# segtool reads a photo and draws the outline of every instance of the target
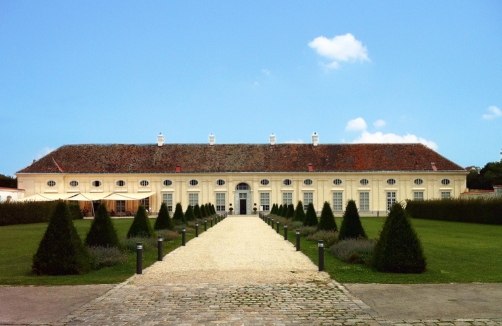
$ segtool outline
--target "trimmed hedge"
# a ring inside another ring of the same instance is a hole
[[[58,201],[35,202],[31,200],[27,202],[6,202],[0,203],[0,226],[20,224],[41,223],[48,222],[50,219],[54,211]],[[82,213],[78,204],[71,203],[68,206],[73,219],[82,219],[83,217]]]
[[[502,225],[502,198],[478,198],[472,199],[450,199],[436,200],[414,201],[408,201],[406,205],[406,210],[409,215],[414,218],[449,221],[473,223]]]

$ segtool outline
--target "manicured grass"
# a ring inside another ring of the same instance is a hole
[[[121,283],[136,273],[136,253],[129,253],[127,263],[93,271],[89,274],[79,275],[53,276],[38,276],[32,273],[31,269],[32,259],[38,248],[39,243],[47,227],[47,223],[37,223],[39,224],[16,225],[0,227],[0,284],[21,285],[51,285],[74,284],[102,284]],[[129,228],[132,223],[132,219],[114,219],[113,221],[120,239],[125,238]],[[92,220],[75,220],[74,223],[80,236],[83,241],[90,228]],[[149,266],[157,260],[157,249],[143,252],[143,269]],[[177,240],[163,242],[163,254],[165,255],[181,245],[181,235]],[[187,241],[194,237],[194,233],[187,233]],[[203,227],[199,227],[199,233],[204,232]],[[152,227],[156,219],[150,219]]]
[[[370,266],[349,264],[339,261],[330,253],[328,248],[325,249],[325,269],[332,278],[342,283],[394,283],[398,284],[417,283],[441,283],[502,282],[502,226],[474,224],[470,223],[449,222],[417,219],[412,219],[412,223],[421,240],[427,260],[427,271],[422,274],[400,274],[376,272]],[[377,238],[385,220],[385,217],[362,217],[361,221],[369,238]],[[318,250],[316,242],[309,241],[302,237],[301,242],[301,249],[314,263],[318,264]],[[288,233],[288,239],[295,244],[294,229]],[[336,218],[336,223],[340,228],[342,218]]]

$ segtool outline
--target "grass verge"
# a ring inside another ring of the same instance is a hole
[[[325,271],[329,273],[332,278],[342,283],[377,283],[400,284],[427,283],[469,283],[473,282],[496,283],[502,282],[502,247],[500,239],[502,238],[502,226],[486,225],[467,223],[412,219],[412,223],[421,240],[427,260],[427,271],[422,274],[401,274],[377,272],[369,266],[345,263],[335,258],[325,247]],[[377,238],[385,220],[385,217],[362,217],[361,221],[369,238]],[[301,237],[301,251],[311,259],[314,263],[318,265],[318,253],[317,242],[308,241],[305,237]],[[295,245],[296,241],[294,230],[289,230],[287,239]],[[337,225],[341,226],[341,218],[336,218]]]
[[[123,282],[136,273],[136,253],[127,253],[127,263],[95,270],[85,275],[45,276],[37,276],[31,270],[32,258],[47,227],[47,222],[34,224],[16,225],[0,227],[0,284],[7,285],[66,285],[89,284],[110,284]],[[125,238],[133,219],[113,219],[114,224],[120,238]],[[81,238],[84,239],[91,226],[92,220],[74,220],[74,224]],[[157,260],[157,249],[143,252],[143,268],[147,268]],[[181,234],[177,240],[163,242],[163,254],[165,255],[181,246]],[[187,232],[187,242],[194,237],[194,233]],[[199,233],[204,232],[203,228],[199,227]],[[155,219],[150,219],[153,226]]]

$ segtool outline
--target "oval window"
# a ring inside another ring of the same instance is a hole
[[[221,186],[225,185],[225,180],[220,179],[216,181],[217,185]]]
[[[122,187],[125,186],[125,181],[123,180],[118,180],[116,183],[116,184],[118,187]]]
[[[363,185],[368,185],[369,184],[369,180],[367,179],[362,179],[361,181],[360,179],[360,184]]]
[[[189,181],[189,183],[191,186],[195,186],[198,185],[198,181],[194,179],[193,179]]]
[[[397,182],[396,181],[395,179],[388,179],[387,182],[387,184],[392,185],[393,185]]]
[[[417,179],[415,179],[414,182],[416,185],[420,185],[423,184],[423,180],[419,178]]]
[[[141,182],[140,180],[140,185],[144,187],[148,186],[149,184],[150,183],[146,180],[142,180]]]
[[[442,179],[441,182],[443,185],[449,185],[450,184],[450,180],[448,179]]]
[[[333,183],[336,185],[341,185],[342,184],[342,180],[340,179],[337,179],[333,180]]]
[[[285,179],[283,182],[284,185],[288,186],[292,184],[292,180],[290,179]]]
[[[312,185],[313,184],[313,180],[309,179],[305,179],[307,180],[304,180],[304,184],[307,185]]]
[[[93,187],[100,187],[101,186],[101,182],[96,180],[97,181],[93,181],[92,184]]]
[[[164,180],[163,183],[164,186],[171,186],[172,185],[172,181],[170,180]]]
[[[52,180],[51,180],[47,182],[47,186],[52,187],[54,187],[56,184],[56,182]]]
[[[261,185],[265,186],[269,184],[269,180],[265,179],[263,179],[260,181]]]
[[[77,182],[79,181],[73,180],[71,181],[69,182],[71,183],[69,183],[71,187],[77,187],[79,183]]]

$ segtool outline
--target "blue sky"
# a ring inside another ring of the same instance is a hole
[[[0,174],[11,175],[47,153],[65,144],[108,143],[155,143],[159,132],[163,133],[167,143],[207,143],[210,132],[216,135],[216,143],[268,143],[271,132],[277,136],[277,142],[311,142],[312,132],[318,132],[320,143],[384,142],[422,142],[461,166],[478,165],[500,160],[502,138],[502,1],[492,1],[189,1],[5,1],[0,1],[0,129],[1,147]]]

